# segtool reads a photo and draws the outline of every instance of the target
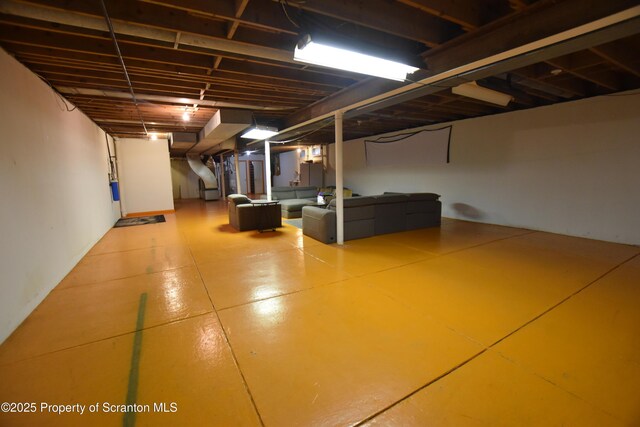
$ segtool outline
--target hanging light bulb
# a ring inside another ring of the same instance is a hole
[[[188,121],[190,120],[190,116],[188,112],[189,111],[185,111],[182,115],[182,120],[184,121]]]

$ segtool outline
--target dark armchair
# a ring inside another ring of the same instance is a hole
[[[228,201],[228,213],[230,225],[239,231],[263,229],[274,229],[282,226],[280,206],[276,204],[259,206],[250,204],[252,201],[244,195],[238,194],[232,194],[227,197]]]

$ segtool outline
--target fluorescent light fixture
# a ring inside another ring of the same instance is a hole
[[[365,54],[312,41],[308,34],[299,42],[294,51],[294,60],[307,63],[385,78],[400,81],[404,81],[407,75],[418,70],[418,68],[397,62]]]
[[[511,95],[485,88],[480,86],[474,81],[473,81],[452,88],[452,93],[463,96],[484,101],[506,107],[513,98]]]
[[[256,139],[264,139],[268,138],[277,134],[278,132],[277,128],[262,126],[258,125],[253,127],[245,133],[241,135],[241,138]]]

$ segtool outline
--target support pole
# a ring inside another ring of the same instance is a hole
[[[239,153],[237,149],[238,148],[234,149],[234,164],[236,176],[236,192],[237,194],[241,194],[241,183],[240,179],[239,160]]]
[[[267,200],[271,202],[271,169],[270,146],[270,142],[266,139],[264,143],[265,145],[265,171],[266,177],[265,175],[266,188]]]
[[[224,201],[226,198],[225,178],[224,163],[224,157],[221,153],[219,157],[220,161],[220,178],[219,187],[221,192],[221,196]]]
[[[344,208],[343,161],[343,111],[339,110],[335,112],[335,141],[336,163],[336,222],[337,242],[340,246],[344,244]]]

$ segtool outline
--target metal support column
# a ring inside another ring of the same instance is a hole
[[[336,222],[337,242],[340,246],[344,244],[344,209],[343,160],[343,111],[340,110],[335,112],[335,132],[336,170]]]
[[[266,188],[267,200],[271,202],[271,167],[270,146],[270,142],[266,139],[264,143],[265,153],[265,171],[266,177],[265,175]]]
[[[237,194],[241,194],[241,183],[240,179],[239,160],[239,153],[237,149],[234,149],[234,163],[236,179],[236,192]]]
[[[221,194],[221,197],[224,201],[226,198],[225,177],[224,162],[224,157],[221,153],[219,157],[220,161],[220,169],[219,167],[220,175],[220,181],[218,184],[219,189]]]

